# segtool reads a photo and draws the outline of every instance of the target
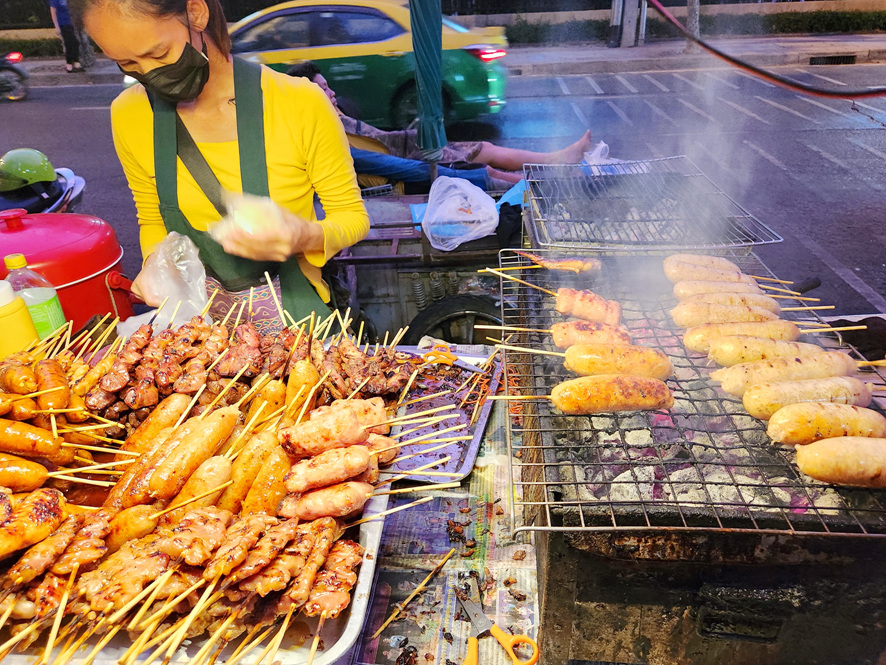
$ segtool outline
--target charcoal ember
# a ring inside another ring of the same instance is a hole
[[[418,650],[413,646],[407,646],[396,659],[396,665],[418,665]]]

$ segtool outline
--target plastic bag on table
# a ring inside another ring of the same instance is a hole
[[[422,228],[430,243],[434,248],[443,251],[451,251],[466,242],[493,234],[498,226],[499,216],[494,200],[486,192],[464,179],[441,176],[435,180],[430,190],[428,204],[422,222]]]
[[[157,327],[165,327],[170,323],[175,326],[185,323],[201,312],[208,300],[205,283],[206,271],[199,258],[198,251],[192,239],[171,231],[157,246],[145,262],[139,280],[145,300],[152,302],[167,302],[154,323]],[[118,336],[130,336],[140,325],[148,323],[157,311],[153,310],[131,318],[117,325]],[[170,322],[173,312],[176,317]]]
[[[232,231],[241,231],[251,235],[263,235],[277,227],[285,225],[281,210],[278,205],[269,198],[252,195],[245,193],[236,193],[224,191],[221,195],[228,213],[218,222],[209,227],[208,232],[212,238],[222,245]]]

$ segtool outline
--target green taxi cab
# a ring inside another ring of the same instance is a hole
[[[417,115],[417,100],[409,9],[397,0],[330,0],[320,3],[303,0],[295,0],[266,8],[241,20],[230,29],[234,53],[281,71],[300,61],[311,60],[315,62],[347,112],[370,124],[387,128],[407,127]],[[508,44],[501,27],[467,29],[444,17],[442,38],[443,90],[444,115],[447,123],[474,119],[484,114],[497,113],[505,106],[506,71],[501,62]]]

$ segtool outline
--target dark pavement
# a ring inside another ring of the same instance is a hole
[[[761,248],[759,254],[780,276],[798,281],[816,275],[824,285],[812,294],[837,307],[835,314],[860,314],[886,310],[886,234],[884,196],[886,177],[886,99],[878,98],[853,106],[849,101],[802,97],[728,68],[554,76],[512,76],[506,109],[486,122],[452,128],[449,138],[494,138],[502,144],[536,150],[556,149],[575,140],[587,128],[610,145],[612,156],[628,159],[686,154],[725,192],[785,238],[784,244]],[[134,206],[111,144],[108,105],[120,88],[114,84],[34,88],[32,99],[22,104],[0,104],[0,145],[33,146],[47,153],[56,165],[70,167],[88,180],[83,208],[113,224],[126,251],[125,268],[133,276],[140,264]],[[803,81],[837,89],[880,85],[886,76],[886,66],[869,64],[825,67],[789,66],[776,68],[777,72]]]

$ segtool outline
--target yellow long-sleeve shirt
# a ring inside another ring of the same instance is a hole
[[[329,300],[329,292],[320,275],[320,269],[334,254],[366,237],[369,227],[368,215],[360,195],[345,133],[336,113],[324,92],[316,85],[301,77],[291,77],[264,67],[262,73],[264,129],[270,199],[306,220],[316,221],[313,203],[314,191],[319,197],[326,217],[318,222],[324,230],[324,250],[298,255],[299,266],[324,300]],[[137,208],[142,253],[145,259],[168,233],[160,213],[155,178],[153,138],[153,114],[145,89],[138,84],[122,92],[110,106],[114,143]],[[220,217],[182,162],[177,159],[178,205],[193,228],[203,231]],[[242,192],[237,141],[197,144],[223,188],[233,192]]]

